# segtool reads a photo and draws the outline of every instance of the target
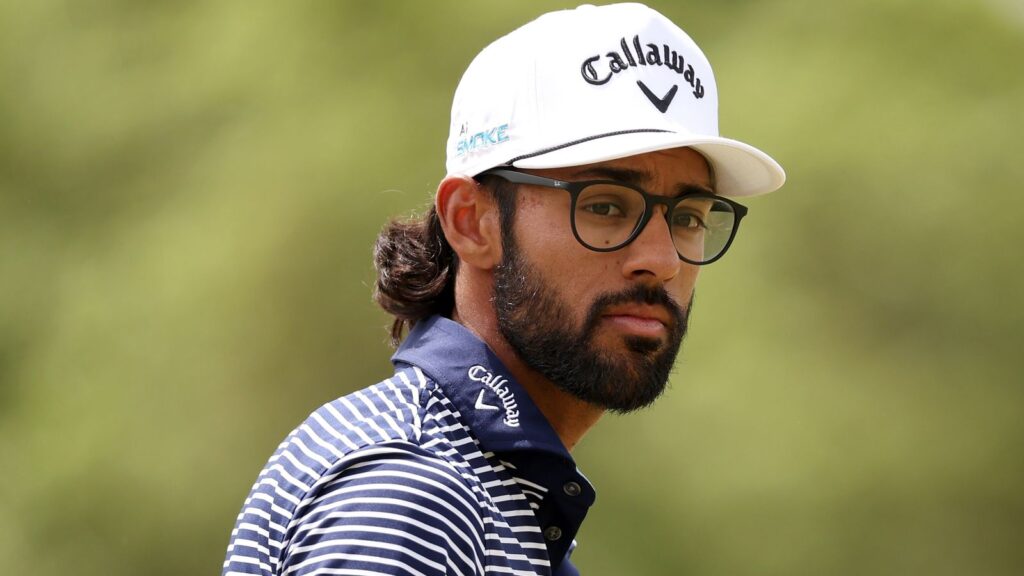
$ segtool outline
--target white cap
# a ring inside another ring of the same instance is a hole
[[[761,194],[778,189],[786,180],[782,167],[765,153],[745,143],[718,136],[718,90],[709,61],[694,41],[682,30],[659,13],[643,5],[632,3],[597,7],[588,5],[546,14],[488,45],[469,65],[455,93],[447,151],[447,174],[473,176],[498,165],[540,169],[582,165],[677,147],[691,147],[707,158],[715,174],[717,194],[734,197]]]

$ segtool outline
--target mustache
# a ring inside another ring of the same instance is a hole
[[[591,306],[585,325],[588,332],[599,322],[603,312],[610,307],[623,304],[629,304],[660,305],[668,311],[673,320],[671,330],[685,329],[692,300],[683,308],[663,287],[638,284],[627,289],[617,292],[606,293],[598,297]]]

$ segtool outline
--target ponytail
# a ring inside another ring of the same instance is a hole
[[[406,327],[411,328],[417,321],[436,314],[450,316],[454,306],[454,281],[458,258],[445,238],[435,206],[431,207],[422,219],[392,220],[386,225],[377,238],[374,250],[374,261],[377,277],[374,299],[387,312],[395,317],[390,331],[391,343],[397,346]]]

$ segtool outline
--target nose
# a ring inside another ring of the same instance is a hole
[[[674,245],[668,223],[664,216],[667,206],[656,206],[650,219],[637,237],[625,248],[626,256],[623,266],[623,275],[630,279],[637,279],[638,277],[649,276],[661,282],[666,282],[676,277],[684,266],[693,266],[681,260]]]

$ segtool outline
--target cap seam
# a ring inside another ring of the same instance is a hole
[[[515,162],[542,155],[586,142],[608,137],[634,133],[674,133],[673,131],[661,129],[636,129],[616,131],[582,138],[565,143],[543,149],[527,154],[518,156],[508,161],[507,165],[513,165]]]

